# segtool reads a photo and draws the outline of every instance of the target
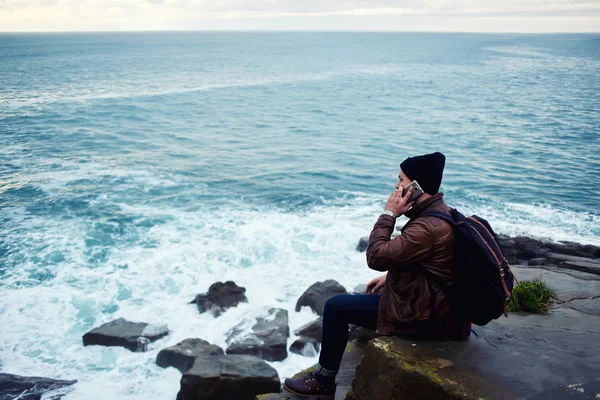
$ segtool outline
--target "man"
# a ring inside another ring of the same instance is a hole
[[[286,379],[284,385],[287,390],[299,396],[327,399],[333,398],[335,390],[335,378],[341,362],[348,336],[348,323],[376,330],[381,335],[400,335],[418,338],[466,340],[470,333],[470,325],[452,312],[448,296],[441,290],[436,282],[441,282],[450,288],[457,277],[452,269],[454,237],[453,228],[445,221],[436,217],[422,217],[424,213],[435,210],[449,213],[451,209],[443,202],[443,193],[438,193],[445,164],[445,155],[437,153],[408,158],[401,163],[396,190],[389,196],[383,213],[379,218],[370,235],[366,256],[369,268],[388,273],[370,281],[367,286],[367,294],[357,295],[338,295],[328,300],[324,306],[322,347],[317,369],[297,379]],[[395,227],[396,218],[403,214],[410,219],[400,236],[390,239]],[[415,179],[424,191],[414,202],[407,203],[413,191],[411,186],[403,196],[403,190]]]

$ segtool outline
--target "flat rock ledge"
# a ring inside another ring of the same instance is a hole
[[[281,361],[288,357],[287,348],[287,340],[290,335],[287,310],[276,308],[272,308],[268,310],[266,315],[258,317],[250,332],[245,331],[246,321],[243,321],[238,325],[232,328],[228,333],[227,344],[228,342],[227,354],[243,354],[256,356],[268,361]]]
[[[45,400],[56,400],[60,399],[72,389],[70,386],[74,385],[77,381],[58,380],[40,377],[28,377],[4,373],[0,373],[0,400],[11,400],[15,399],[24,400],[40,400],[43,394]]]
[[[115,346],[119,346],[124,347],[132,351],[147,351],[149,343],[153,342],[163,337],[168,335],[169,331],[165,325],[153,325],[146,323],[137,323],[128,321],[121,318],[105,324],[87,333],[83,336],[83,342],[84,346],[92,345]]]
[[[280,391],[280,381],[276,370],[259,358],[246,355],[227,355],[225,356],[214,356],[196,359],[194,365],[184,373],[181,379],[181,386],[176,400],[254,400],[257,395],[265,393],[276,392]]]
[[[598,387],[597,379],[600,375],[600,318],[559,306],[552,309],[546,314],[510,313],[509,318],[500,318],[483,327],[474,327],[479,337],[472,335],[468,340],[460,342],[451,341],[435,342],[406,340],[396,337],[376,337],[369,340],[364,356],[358,365],[352,387],[352,394],[356,400],[389,400],[403,398],[409,392],[412,399],[478,399],[482,398],[505,399],[535,398],[540,399],[563,399],[566,392],[574,395],[568,399],[595,399],[598,392],[579,392],[567,389],[582,387]]]
[[[197,338],[191,338],[183,341],[174,346],[169,347],[162,350],[157,354],[156,364],[163,368],[174,367],[183,373],[193,366],[196,358],[201,357],[207,357],[225,354],[223,349],[204,340]]]
[[[478,400],[482,399],[581,400],[586,399],[597,400],[600,396],[600,317],[587,314],[558,303],[545,314],[510,313],[508,318],[500,318],[483,327],[473,327],[477,334],[464,341],[417,341],[391,336],[377,336],[374,331],[357,328],[357,341],[350,343],[336,381],[338,386],[334,400],[343,400],[454,399]],[[303,400],[285,391],[257,397],[261,400]]]

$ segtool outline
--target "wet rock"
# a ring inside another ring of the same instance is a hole
[[[45,400],[56,400],[60,399],[72,389],[71,386],[78,381],[58,380],[40,377],[28,377],[4,373],[0,373],[0,400],[11,400],[15,399],[26,400],[37,400],[41,399],[43,394]]]
[[[322,340],[322,334],[323,322],[322,318],[319,318],[307,324],[306,324],[299,328],[294,331],[295,335],[314,339],[319,342],[323,341]]]
[[[367,250],[369,239],[369,237],[361,237],[357,245],[356,250],[360,252],[363,252]]]
[[[306,306],[310,307],[315,313],[321,316],[323,315],[323,308],[327,300],[332,297],[339,294],[345,294],[347,293],[346,289],[334,280],[327,280],[323,282],[318,282],[309,287],[302,295],[296,303],[295,311],[300,311],[301,307]]]
[[[252,356],[244,355],[227,355],[223,356],[200,357],[196,359],[192,367],[183,374],[180,385],[180,390],[177,396],[177,400],[254,400],[256,395],[265,393],[276,392],[280,391],[280,381],[276,370],[260,359]]]
[[[287,339],[289,336],[288,315],[287,310],[276,308],[271,308],[267,313],[267,315],[256,318],[256,322],[252,327],[250,332],[246,332],[247,321],[243,321],[228,332],[227,344],[229,345],[227,349],[227,354],[239,354],[252,355],[270,361],[280,361],[287,358]]]
[[[564,241],[551,247],[551,251],[564,254],[582,257],[595,259],[600,258],[600,247],[592,245],[583,245],[578,243],[572,242]]]
[[[202,313],[209,311],[216,317],[220,315],[229,308],[237,306],[241,302],[248,302],[247,298],[245,294],[246,288],[237,286],[233,281],[228,281],[224,283],[218,282],[211,285],[207,293],[202,294],[198,294],[192,302],[196,304],[199,312]]]
[[[86,346],[90,345],[119,346],[124,347],[132,351],[146,351],[149,343],[153,342],[169,334],[168,327],[162,325],[152,325],[145,323],[134,323],[121,318],[105,324],[87,333],[83,336],[83,344]]]
[[[511,237],[502,235],[498,235],[498,242],[499,244],[503,249],[512,248],[516,245],[515,239],[514,241]]]
[[[369,241],[369,237],[368,236],[366,237],[361,237],[356,247],[356,250],[360,252],[364,252],[367,250]],[[397,234],[392,234],[391,236],[391,240],[392,239],[399,235]],[[399,230],[400,228],[401,227],[396,228]]]
[[[583,245],[571,242],[557,242],[544,241],[528,237],[519,236],[517,237],[510,237],[499,234],[498,240],[504,254],[510,262],[508,263],[517,264],[521,260],[544,257],[549,253],[558,253],[566,255],[582,257],[595,259],[600,257],[600,247],[591,245]]]
[[[532,258],[538,258],[549,252],[550,250],[544,246],[544,242],[528,237],[513,237],[515,238],[499,235],[498,240],[499,244],[505,256],[510,264],[519,264],[523,260],[528,260]]]
[[[197,357],[205,357],[225,354],[223,350],[219,346],[213,345],[203,339],[191,338],[183,341],[174,346],[169,347],[162,350],[157,354],[156,364],[164,368],[170,367],[174,367],[183,373],[192,366]]]
[[[290,352],[308,357],[313,357],[319,354],[320,348],[320,342],[314,338],[306,337],[301,337],[294,341],[290,347]]]

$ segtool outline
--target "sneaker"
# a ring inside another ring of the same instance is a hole
[[[318,381],[314,371],[306,374],[296,379],[286,378],[284,384],[284,388],[291,393],[300,397],[311,397],[317,399],[325,399],[329,400],[334,398],[336,388],[336,384],[332,380],[332,384],[323,384]]]

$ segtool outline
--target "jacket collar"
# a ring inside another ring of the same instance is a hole
[[[427,210],[436,206],[440,203],[443,203],[443,193],[440,192],[432,196],[426,200],[413,207],[404,214],[407,218],[413,219],[418,217],[423,214]]]

